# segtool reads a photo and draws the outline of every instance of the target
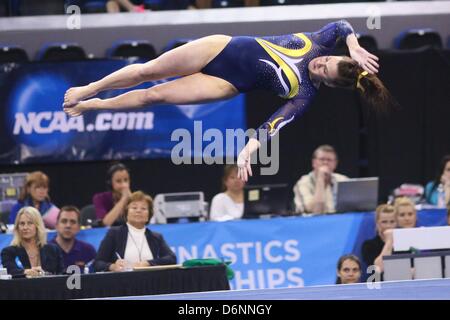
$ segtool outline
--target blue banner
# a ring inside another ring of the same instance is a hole
[[[176,254],[179,263],[196,258],[217,258],[232,262],[231,267],[235,272],[235,278],[229,282],[233,289],[252,289],[294,287],[334,284],[336,279],[336,264],[340,256],[351,253],[361,256],[360,248],[363,242],[375,236],[374,213],[349,213],[314,217],[293,217],[253,220],[156,225],[149,225],[150,229],[163,234],[164,238]],[[446,210],[423,210],[418,213],[418,226],[435,226],[446,225]],[[88,242],[98,248],[108,229],[105,228],[80,231],[78,238]],[[11,242],[11,235],[0,235],[0,250]],[[55,231],[48,234],[49,239],[55,237]]]
[[[0,115],[1,128],[0,163],[11,163],[127,159],[163,157],[170,157],[173,148],[183,142],[183,157],[201,157],[211,138],[211,133],[225,137],[226,130],[245,129],[245,119],[244,96],[240,95],[230,100],[198,105],[161,105],[137,109],[130,109],[111,112],[88,112],[79,117],[71,118],[62,111],[64,92],[71,87],[89,84],[135,61],[131,60],[93,60],[80,62],[11,64],[0,65],[0,100],[2,111]],[[236,156],[238,145],[233,148],[217,148],[212,153],[213,157]],[[132,89],[106,91],[97,96],[102,99],[111,98]],[[168,80],[145,83],[133,89],[145,89]],[[181,133],[172,138],[172,133],[178,129]],[[187,137],[190,141],[180,141]],[[224,146],[226,141],[218,141]]]

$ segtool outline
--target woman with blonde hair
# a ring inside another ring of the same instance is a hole
[[[14,236],[10,246],[4,248],[1,253],[2,262],[3,266],[7,268],[9,274],[16,276],[24,275],[30,277],[41,275],[45,273],[60,274],[63,272],[63,259],[59,248],[52,244],[47,244],[47,235],[41,215],[38,210],[32,207],[23,207],[18,213],[15,220],[14,229]]]
[[[387,204],[383,204],[376,207],[375,219],[377,235],[372,239],[367,240],[363,243],[362,250],[363,261],[369,266],[376,265],[379,272],[383,272],[383,262],[382,257],[386,255],[391,255],[393,248],[393,241],[392,232],[394,228],[396,228],[397,224],[395,207]]]
[[[414,204],[409,198],[405,197],[401,197],[394,200],[394,205],[396,212],[397,227],[402,228],[415,228],[417,225],[417,212]]]
[[[44,220],[45,225],[49,228],[53,229],[56,224],[56,219],[59,209],[50,201],[49,190],[50,181],[47,175],[40,171],[35,171],[27,175],[26,179],[21,191],[18,201],[11,210],[9,218],[9,223],[14,224],[18,211],[24,207],[28,206],[36,208]]]

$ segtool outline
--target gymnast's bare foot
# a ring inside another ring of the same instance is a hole
[[[101,101],[101,99],[95,98],[94,99],[90,99],[85,101],[82,101],[70,107],[63,105],[64,111],[65,112],[70,116],[75,117],[79,116],[85,112],[91,110],[96,109]]]
[[[64,108],[68,108],[73,106],[77,104],[81,101],[93,96],[97,94],[98,93],[94,91],[87,85],[88,86],[75,87],[69,88],[66,92],[64,98],[64,102],[63,104]]]

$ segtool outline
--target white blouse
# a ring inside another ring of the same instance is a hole
[[[244,203],[237,203],[232,200],[226,193],[220,193],[213,197],[211,204],[210,213],[210,220],[215,221],[226,221],[231,220],[238,219],[242,218],[244,207]]]
[[[128,263],[134,263],[151,260],[154,258],[149,246],[145,233],[146,228],[138,229],[127,223],[128,229],[128,235],[124,258]]]

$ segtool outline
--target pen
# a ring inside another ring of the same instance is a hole
[[[117,258],[121,260],[122,260],[122,259],[118,252],[115,252]]]

